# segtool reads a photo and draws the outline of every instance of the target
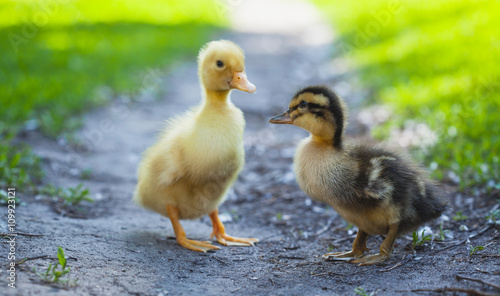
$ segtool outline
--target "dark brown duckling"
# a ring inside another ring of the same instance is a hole
[[[315,200],[329,204],[348,222],[357,226],[359,230],[351,251],[325,254],[323,258],[358,258],[350,262],[366,265],[383,262],[391,257],[396,237],[415,230],[424,223],[440,216],[447,206],[440,200],[441,190],[427,176],[424,171],[412,162],[397,154],[386,149],[367,145],[349,145],[344,143],[343,134],[346,125],[347,111],[345,104],[341,98],[325,86],[310,86],[299,91],[291,100],[288,111],[271,119],[269,123],[282,124],[293,124],[310,132],[311,136],[301,141],[295,154],[294,167],[297,180],[302,190]],[[367,235],[384,235],[385,239],[381,245],[379,254],[365,256]]]

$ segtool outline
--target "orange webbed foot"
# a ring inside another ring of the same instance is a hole
[[[389,230],[386,237],[382,243],[380,249],[380,254],[368,255],[351,261],[351,263],[362,265],[371,265],[383,262],[390,258],[393,250],[396,237],[398,228],[398,224],[392,224],[389,226]]]
[[[210,238],[215,237],[218,242],[223,245],[228,246],[253,246],[255,242],[259,242],[259,239],[253,238],[245,238],[233,237],[229,235],[225,232],[225,228],[218,216],[218,210],[215,210],[209,214],[212,221],[213,227],[213,231]]]
[[[333,260],[344,260],[346,261],[351,259],[352,258],[357,258],[363,256],[364,252],[364,250],[357,249],[353,249],[353,250],[345,252],[328,253],[322,256],[324,259]]]
[[[218,242],[223,245],[228,246],[253,246],[255,242],[259,242],[259,239],[253,238],[245,238],[233,237],[225,233],[217,232],[212,232],[211,237],[210,236],[211,240],[214,236]]]
[[[367,265],[371,265],[381,263],[385,261],[390,258],[390,254],[381,253],[379,254],[369,255],[350,261],[350,263],[359,264],[360,266]]]
[[[337,260],[348,261],[352,258],[357,258],[363,256],[364,252],[369,250],[366,248],[367,233],[360,229],[358,232],[352,247],[352,251],[344,252],[328,253],[322,256],[324,259],[333,260]]]
[[[180,223],[179,218],[179,209],[176,207],[171,205],[167,205],[167,212],[172,224],[175,233],[176,239],[178,244],[183,247],[190,250],[200,252],[206,252],[212,250],[216,250],[220,249],[219,247],[212,245],[210,241],[199,241],[187,239],[186,235],[183,228]]]
[[[200,241],[187,239],[186,237],[178,237],[177,240],[178,244],[183,247],[193,251],[202,252],[204,253],[211,250],[219,250],[220,248],[216,246],[212,245],[210,241]]]

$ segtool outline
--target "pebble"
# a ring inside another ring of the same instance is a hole
[[[233,219],[231,215],[229,213],[225,212],[223,213],[219,213],[219,218],[222,223],[231,222],[233,221]]]

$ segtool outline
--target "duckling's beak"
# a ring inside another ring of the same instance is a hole
[[[235,88],[239,90],[245,91],[251,93],[255,93],[256,89],[255,85],[248,81],[247,77],[245,73],[246,72],[240,71],[242,72],[234,72],[232,80],[229,83],[231,87],[231,88]]]
[[[293,120],[290,117],[290,110],[287,111],[279,115],[272,117],[269,121],[269,123],[278,124],[293,124]]]

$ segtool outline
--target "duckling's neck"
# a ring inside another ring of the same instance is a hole
[[[205,103],[206,106],[210,105],[212,106],[223,105],[227,105],[228,102],[230,102],[229,93],[230,95],[230,90],[224,90],[220,91],[208,90],[204,89],[204,93]]]
[[[333,138],[327,138],[311,134],[311,142],[319,146],[325,146],[333,148],[331,149],[336,149],[341,150],[342,148],[342,143],[340,142],[336,143]]]

